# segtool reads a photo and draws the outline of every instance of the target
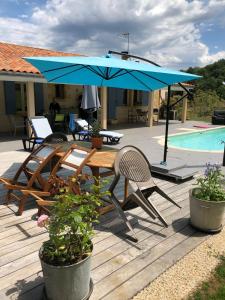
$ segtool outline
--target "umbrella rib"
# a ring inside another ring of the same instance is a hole
[[[102,76],[104,76],[104,74],[102,70],[101,70],[99,66],[97,66],[98,71],[99,69],[99,75],[101,72]]]
[[[117,77],[119,77],[127,73],[125,71],[124,69],[121,69],[119,70],[112,75],[109,79],[113,79]],[[122,73],[123,72],[125,73]],[[121,73],[123,74],[120,74]]]
[[[146,89],[150,89],[148,90],[152,91],[152,88],[151,88],[141,80],[138,78],[133,74],[132,75],[132,71],[128,71],[128,69],[126,72],[136,79],[138,81],[144,86],[148,88]]]
[[[86,67],[84,66],[81,67],[81,68],[74,70],[71,71],[63,74],[59,76],[53,78],[47,81],[50,82],[51,82],[55,80],[63,77],[72,73],[80,70]]]
[[[78,66],[80,64],[72,64],[72,65],[61,67],[47,70],[42,72],[42,73],[46,73],[50,72],[64,69]]]
[[[102,74],[101,70],[99,74],[94,68],[93,68],[89,65],[88,65],[84,67],[88,68],[87,69],[99,76],[103,78],[104,78],[104,74]]]
[[[169,85],[171,84],[169,83],[167,83],[159,79],[155,78],[155,77],[145,73],[145,72],[140,71],[136,70],[136,72],[141,73],[141,74],[146,76],[150,78],[160,82],[168,86]]]

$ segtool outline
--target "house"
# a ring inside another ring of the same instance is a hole
[[[0,42],[0,132],[8,132],[13,130],[16,122],[21,121],[30,116],[47,114],[49,110],[49,105],[52,101],[54,97],[60,105],[62,113],[68,114],[70,112],[79,113],[80,107],[80,103],[79,98],[82,93],[83,87],[78,85],[63,85],[48,83],[43,77],[37,69],[23,59],[23,57],[36,56],[76,56],[80,54],[69,53],[18,45]],[[138,110],[145,111],[148,118],[148,126],[152,126],[154,117],[153,113],[154,109],[159,109],[161,101],[161,91],[148,92],[128,90],[109,88],[107,89],[103,87],[100,92],[101,108],[100,112],[102,127],[106,129],[108,123],[126,123],[130,121],[130,116]]]
[[[55,97],[60,104],[62,112],[68,112],[72,111],[78,114],[79,104],[78,99],[82,92],[82,86],[49,84],[46,81],[37,69],[21,58],[23,57],[30,56],[73,56],[79,54],[61,52],[11,44],[0,42],[0,116],[0,132],[6,132],[12,130],[13,125],[12,122],[16,122],[28,116],[32,116],[45,113],[48,113],[49,105]]]

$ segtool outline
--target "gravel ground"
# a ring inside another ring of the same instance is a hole
[[[213,235],[188,254],[186,256],[157,278],[147,287],[133,298],[133,300],[176,300],[187,299],[188,297],[196,288],[201,282],[206,280],[210,277],[211,273],[219,262],[219,254],[223,254],[225,251],[225,228],[220,233]]]

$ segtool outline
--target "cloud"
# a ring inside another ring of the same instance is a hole
[[[203,65],[225,57],[225,51],[221,51],[211,54],[209,48],[201,40],[201,28],[209,29],[213,26],[225,27],[224,14],[225,0],[190,1],[180,0],[122,0],[107,0],[103,1],[93,0],[48,0],[45,5],[34,7],[32,14],[24,20],[4,18],[0,18],[0,26],[2,30],[0,38],[6,41],[23,44],[29,44],[33,46],[42,47],[91,55],[104,55],[109,49],[119,51],[127,49],[127,40],[120,37],[121,33],[130,32],[130,49],[132,53],[148,58],[162,65],[177,68],[183,68],[188,66]]]

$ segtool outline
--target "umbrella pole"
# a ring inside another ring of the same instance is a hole
[[[223,140],[222,143],[224,143],[224,149],[223,158],[223,162],[222,166],[225,166],[225,142]]]
[[[170,96],[171,86],[168,86],[168,96],[166,110],[166,123],[165,136],[164,151],[163,162],[161,163],[166,164],[168,148],[168,136],[169,120],[170,103]]]

